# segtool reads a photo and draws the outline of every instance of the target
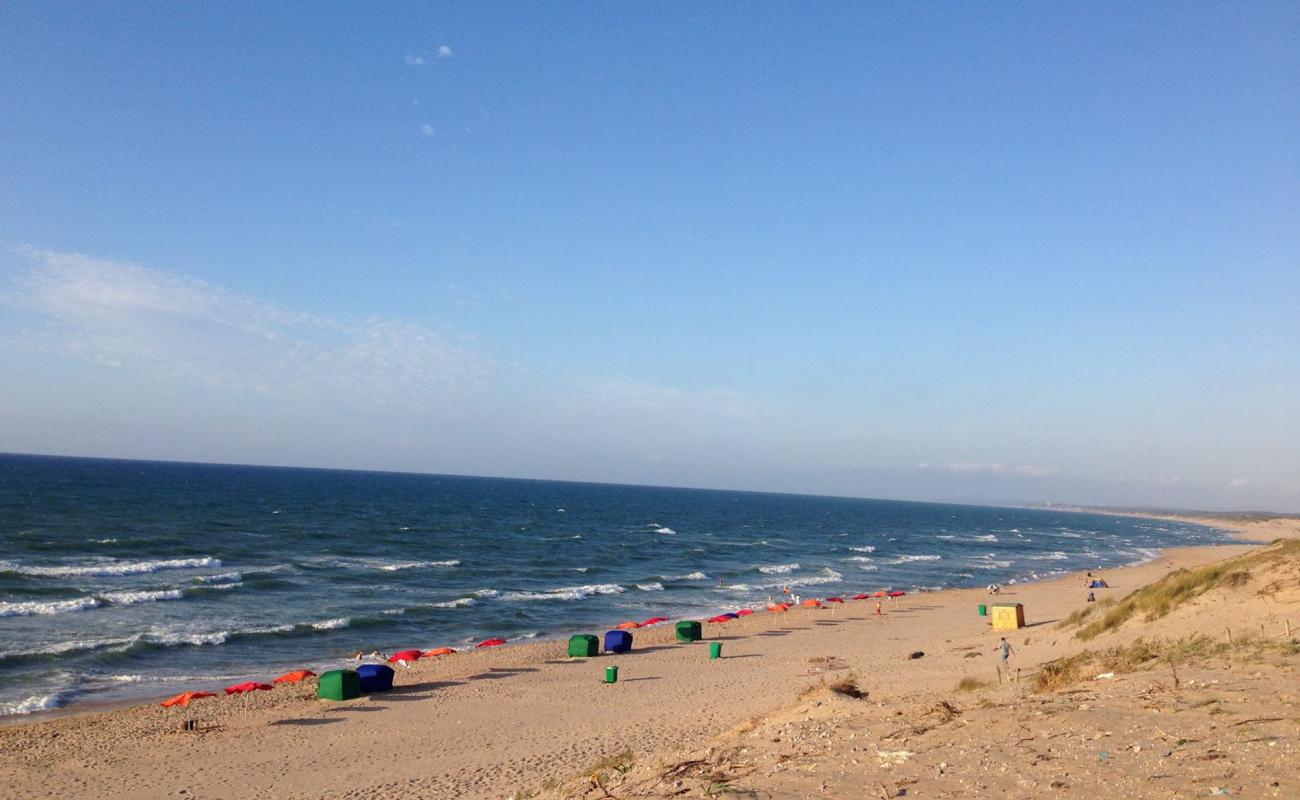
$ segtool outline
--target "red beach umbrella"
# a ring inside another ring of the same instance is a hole
[[[476,644],[474,648],[482,648],[493,647],[503,645],[506,643],[506,639],[496,638],[490,638]]]
[[[306,678],[315,676],[317,674],[309,670],[298,670],[283,675],[274,679],[273,683],[283,683],[287,684],[300,682]]]
[[[726,623],[736,618],[734,614],[720,614],[722,615],[717,615],[708,619],[707,622],[714,623]]]
[[[866,593],[858,593],[851,598],[854,600],[863,600],[867,599],[871,596]]]
[[[225,692],[227,695],[243,693],[260,690],[269,690],[273,689],[272,685],[253,681],[249,681],[225,687]]]
[[[844,603],[844,599],[841,597],[828,597],[825,601],[840,604]]]
[[[906,595],[906,591],[892,591],[888,593],[888,597],[894,598],[901,597]]]
[[[160,705],[164,707],[172,707],[174,706],[187,707],[190,702],[197,699],[216,696],[213,692],[188,691],[162,701]]]
[[[878,591],[874,592],[871,596],[877,598],[887,597],[888,593],[882,590],[883,591]]]
[[[639,624],[643,627],[652,626],[669,620],[665,617],[653,617]]]
[[[748,616],[754,613],[752,609],[747,608],[743,608],[734,613],[738,616]]]
[[[436,648],[422,653],[422,657],[434,657],[452,654],[457,652],[454,648],[446,647],[442,647],[440,648]]]
[[[410,649],[397,652],[388,658],[388,663],[395,663],[399,661],[417,661],[422,655],[421,651],[416,649]]]

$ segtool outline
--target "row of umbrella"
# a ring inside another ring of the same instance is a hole
[[[388,663],[396,663],[400,661],[415,661],[421,658],[442,656],[457,653],[456,648],[442,647],[425,651],[414,649],[399,651],[388,658]],[[192,700],[218,696],[215,692],[195,691],[186,691],[162,701],[160,705],[164,707],[187,707]],[[223,692],[227,695],[241,694],[256,691],[268,691],[274,689],[273,685],[254,681],[247,681],[225,687]],[[310,677],[315,677],[316,673],[306,669],[289,672],[272,680],[274,684],[290,684],[300,682]],[[483,648],[494,647],[506,644],[507,640],[500,638],[488,638],[474,645],[475,648]]]
[[[396,652],[387,659],[389,663],[412,662],[422,658],[437,657],[458,653],[455,648],[441,647],[429,650],[409,649]],[[162,701],[162,707],[187,707],[192,700],[217,696],[215,692],[187,691]],[[248,681],[225,687],[224,691],[226,695],[273,690],[273,685],[252,681]],[[652,617],[643,621],[625,621],[614,627],[620,630],[629,630],[652,626],[668,621],[669,617]],[[317,674],[309,670],[297,670],[275,678],[273,683],[278,684],[298,683]],[[709,623],[722,624],[754,613],[753,609],[743,608],[733,612],[723,613],[707,619]],[[882,591],[871,593],[862,593],[851,596],[853,600],[864,600],[874,598],[896,598],[906,595],[904,591]],[[836,596],[823,599],[809,599],[802,602],[802,606],[820,608],[825,607],[823,602],[841,604],[845,602],[845,598]],[[501,638],[489,638],[474,644],[475,649],[490,648],[506,644],[508,640]],[[781,613],[793,607],[793,603],[778,603],[767,606],[768,612]]]

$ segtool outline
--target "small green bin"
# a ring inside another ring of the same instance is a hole
[[[617,682],[618,676],[618,665],[607,666],[605,672],[605,682],[611,684]]]
[[[693,642],[702,639],[702,624],[698,621],[687,620],[677,621],[675,628],[676,637],[679,642]]]
[[[978,604],[978,612],[979,616],[988,616],[988,608],[986,604]]]
[[[568,644],[568,656],[573,657],[596,657],[599,653],[599,640],[597,636],[589,634],[578,634],[571,637]]]
[[[325,672],[319,676],[317,694],[317,698],[339,701],[354,699],[361,697],[361,687],[360,678],[357,672],[353,670],[340,669]]]
[[[721,657],[722,647],[722,642],[710,642],[710,659],[718,659]]]

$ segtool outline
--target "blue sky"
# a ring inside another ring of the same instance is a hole
[[[1300,510],[1300,241],[1300,16],[1294,4],[757,4],[691,7],[489,4],[127,5],[7,2],[0,14],[0,315],[0,451],[395,469],[987,502],[1044,501]]]

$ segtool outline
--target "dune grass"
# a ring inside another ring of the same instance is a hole
[[[1101,634],[1114,631],[1138,613],[1143,613],[1147,621],[1157,620],[1184,603],[1218,587],[1239,588],[1250,582],[1252,570],[1275,562],[1300,559],[1300,540],[1288,540],[1275,543],[1257,552],[1191,570],[1181,569],[1151,584],[1131,593],[1113,605],[1079,611],[1066,618],[1060,626],[1080,624],[1092,619],[1075,634],[1082,640],[1090,640]],[[1095,618],[1103,607],[1106,612]]]
[[[982,680],[971,676],[968,676],[961,679],[956,687],[956,691],[961,692],[973,692],[984,688],[990,685],[989,681]]]

